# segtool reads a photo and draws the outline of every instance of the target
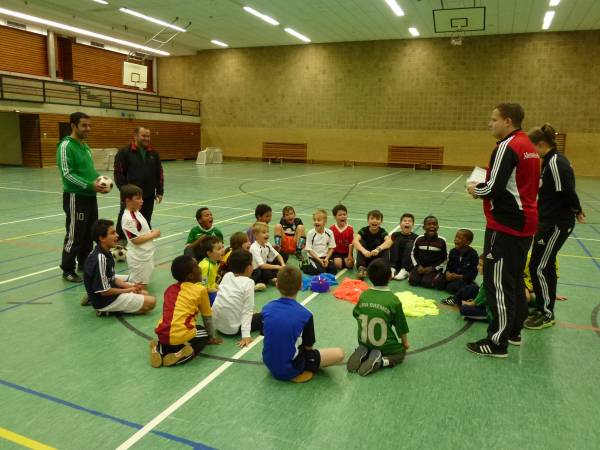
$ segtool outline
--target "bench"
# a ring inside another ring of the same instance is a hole
[[[263,142],[262,153],[262,159],[267,161],[270,163],[274,160],[283,163],[284,160],[299,162],[307,162],[307,143],[291,143],[269,142]]]
[[[414,170],[423,167],[428,168],[432,170],[434,166],[439,167],[443,166],[443,147],[426,147],[400,146],[388,145],[388,165],[393,165],[412,166]]]

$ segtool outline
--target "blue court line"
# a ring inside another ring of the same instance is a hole
[[[63,292],[83,286],[84,285],[79,283],[72,286],[48,293],[30,300],[23,301],[22,303],[16,304],[0,309],[0,313],[19,307],[23,306],[41,299]],[[181,250],[177,252],[171,253],[162,258],[166,261],[171,257],[178,254],[181,254]],[[21,287],[16,287],[8,290],[17,289],[24,286],[19,286]],[[157,265],[165,262],[158,260],[161,262],[157,262]],[[54,276],[45,279],[56,278]],[[33,284],[32,282],[28,284]]]
[[[600,269],[600,264],[586,246],[578,239],[576,239],[576,241],[587,255],[591,258],[591,260],[599,271]],[[573,233],[572,233],[574,237],[578,237],[577,236],[574,231]]]
[[[600,290],[600,286],[596,286],[580,284],[568,283],[563,282],[559,282],[556,284],[561,285],[577,287],[585,288],[596,289]]]
[[[138,430],[144,427],[139,424],[89,408],[67,401],[51,395],[47,394],[22,386],[0,379],[0,384],[10,388],[48,400],[58,404],[102,418],[107,419],[122,425]],[[189,446],[196,450],[214,450],[214,449],[201,443],[189,440],[169,433],[153,430],[152,429],[151,433],[170,440]]]

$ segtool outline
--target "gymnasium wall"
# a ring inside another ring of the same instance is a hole
[[[22,161],[21,152],[21,142],[19,130],[19,117],[17,113],[5,112],[0,112],[0,141],[1,145],[0,154],[0,164],[15,165],[21,165]]]
[[[119,148],[132,141],[134,127],[143,125],[150,128],[152,145],[160,153],[161,159],[195,159],[200,147],[200,124],[191,122],[181,122],[135,119],[126,119],[110,117],[92,116],[92,130],[89,136],[88,145],[92,148]],[[69,116],[65,114],[21,114],[20,121],[21,136],[27,136],[23,141],[23,165],[38,167],[52,166],[56,165],[56,147],[59,140],[59,123],[69,122]]]
[[[494,142],[486,127],[493,106],[502,101],[519,101],[526,109],[525,129],[549,121],[560,131],[567,133],[567,154],[579,175],[600,175],[600,153],[596,144],[600,139],[600,123],[597,119],[597,109],[600,102],[600,85],[596,82],[600,63],[600,31],[469,37],[458,47],[451,46],[448,39],[421,39],[270,47],[203,51],[194,56],[159,58],[158,81],[160,94],[202,100],[203,146],[221,146],[227,156],[259,158],[263,141],[307,142],[309,159],[334,161],[349,160],[385,163],[388,145],[423,146],[444,146],[446,166],[469,166],[486,163]]]
[[[43,35],[16,29],[9,27],[0,25],[0,70],[38,76],[48,76],[47,43],[47,37]]]

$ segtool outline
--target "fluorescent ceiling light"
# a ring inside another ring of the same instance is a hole
[[[154,18],[126,8],[119,8],[120,11],[134,16],[169,28],[182,32],[187,32],[184,28],[179,27],[163,21],[159,19]]]
[[[555,11],[547,11],[544,17],[542,29],[544,30],[548,30],[550,27],[555,14]]]
[[[549,5],[551,7],[558,6],[560,2],[560,0],[550,0]]]
[[[309,38],[294,30],[290,28],[285,28],[284,31],[288,33],[305,42],[310,43],[311,41]]]
[[[404,12],[400,6],[398,4],[396,0],[385,0],[388,5],[392,10],[396,16],[404,16]]]
[[[250,7],[244,5],[243,9],[249,13],[257,17],[270,24],[275,26],[279,25],[279,22],[269,16],[262,13]]]
[[[94,2],[104,5],[108,5],[108,1],[102,0],[93,0]]]
[[[211,40],[210,42],[216,45],[223,47],[229,47],[228,44],[225,43],[218,40]]]
[[[0,14],[21,19],[27,21],[44,25],[53,28],[69,31],[75,34],[92,37],[104,41],[116,43],[123,46],[132,48],[163,56],[169,56],[170,53],[161,50],[155,49],[120,39],[86,30],[30,15],[6,9],[0,7]]]
[[[416,27],[410,27],[408,30],[410,34],[414,37],[418,37],[420,34]]]

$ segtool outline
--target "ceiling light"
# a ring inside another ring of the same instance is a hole
[[[288,33],[305,42],[310,43],[311,41],[309,38],[294,30],[290,28],[285,28],[284,31]]]
[[[170,53],[161,50],[155,49],[120,39],[86,30],[30,15],[5,9],[0,7],[0,13],[9,16],[36,23],[63,30],[69,31],[75,34],[92,37],[104,41],[112,42],[127,47],[129,47],[155,54],[163,56],[169,56]]]
[[[410,27],[408,30],[410,34],[414,37],[418,37],[420,34],[416,27]]]
[[[555,11],[547,11],[544,16],[542,29],[545,30],[549,29],[555,14]]]
[[[176,30],[180,32],[186,32],[186,29],[179,27],[163,21],[159,19],[154,18],[126,8],[119,8],[120,11],[134,16],[154,23],[166,27]]]
[[[269,16],[259,12],[252,8],[244,5],[243,9],[249,13],[257,17],[270,24],[275,26],[279,25],[279,22]]]
[[[216,45],[223,47],[229,47],[229,45],[225,43],[218,40],[211,40],[210,42]]]
[[[108,5],[108,2],[104,0],[93,0],[94,2],[104,5]]]
[[[392,10],[396,16],[404,16],[404,12],[400,6],[398,4],[396,0],[385,0],[388,5]]]
[[[549,5],[551,7],[558,6],[560,2],[560,0],[550,0]]]

